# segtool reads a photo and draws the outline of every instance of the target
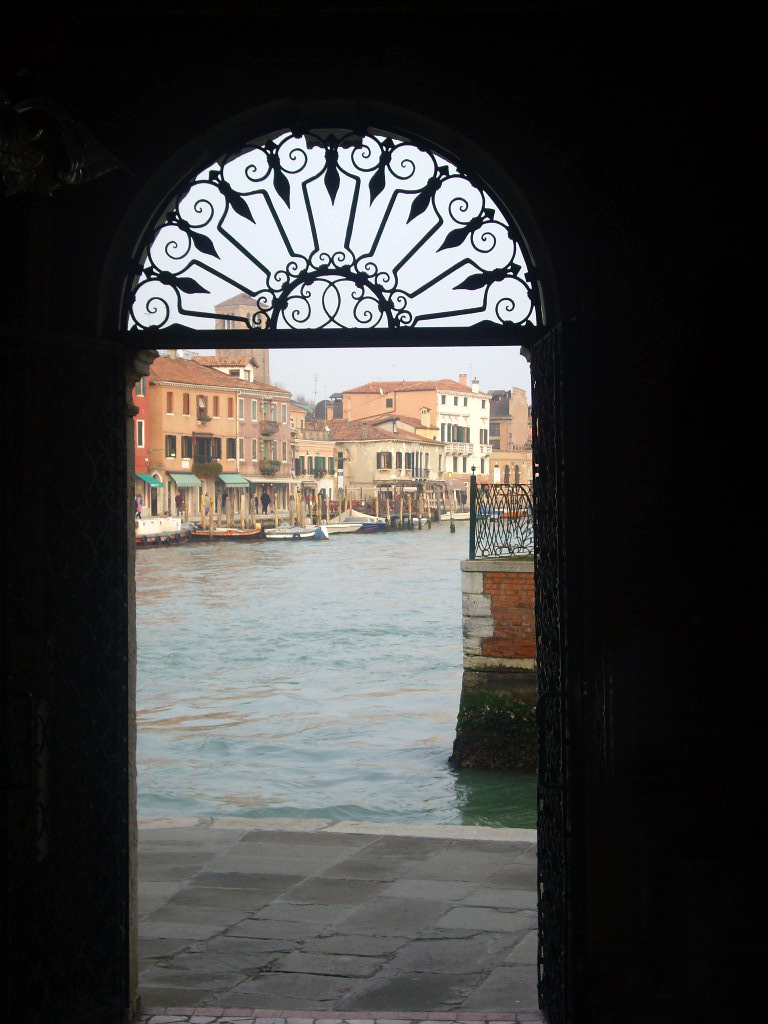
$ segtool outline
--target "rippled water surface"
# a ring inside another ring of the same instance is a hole
[[[415,531],[331,537],[330,541],[203,545],[136,551],[138,670],[137,692],[139,817],[146,818],[183,814],[258,817],[316,817],[355,820],[535,827],[535,776],[452,771],[449,764],[462,682],[460,561],[468,555],[467,523],[461,521],[452,535],[446,522]]]

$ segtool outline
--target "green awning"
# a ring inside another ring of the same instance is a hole
[[[239,474],[226,474],[222,473],[218,477],[227,488],[249,488],[249,482],[246,478]]]
[[[142,473],[137,473],[136,476],[140,479],[146,483],[151,487],[156,488],[162,488],[163,484],[151,475]]]
[[[189,473],[169,473],[169,474],[178,487],[201,487],[201,482],[196,475]]]

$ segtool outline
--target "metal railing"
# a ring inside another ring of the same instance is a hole
[[[470,528],[469,559],[473,561],[477,557],[505,557],[533,555],[533,509],[531,488],[521,484],[506,484],[478,485],[473,471],[470,481]]]

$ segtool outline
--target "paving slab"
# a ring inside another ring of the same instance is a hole
[[[339,924],[339,931],[351,931],[369,934],[415,936],[423,928],[442,918],[451,908],[450,902],[431,899],[386,899],[382,898],[371,901],[349,913]]]
[[[524,1011],[536,1015],[536,884],[535,833],[523,830],[462,829],[319,822],[261,822],[214,819],[140,828],[139,887],[144,915],[139,925],[140,989],[144,1006],[183,1011],[180,1024],[194,1024],[192,1014],[202,1014],[200,1022],[223,1024],[225,1009],[242,1022],[249,1013],[262,1024],[292,1024],[292,1018],[353,1020],[421,1020],[443,1014],[443,1020],[479,1020],[492,1011],[509,1022]]]
[[[356,991],[354,996],[338,1003],[340,1009],[356,1009],[397,1010],[409,1005],[413,1011],[444,1010],[456,1010],[463,1006],[469,996],[481,983],[485,975],[468,973],[458,974],[414,972],[410,973],[387,974],[378,977],[365,989]]]

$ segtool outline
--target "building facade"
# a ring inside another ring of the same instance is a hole
[[[332,420],[328,424],[334,442],[336,466],[341,471],[344,491],[354,499],[393,501],[402,493],[421,494],[424,489],[435,491],[439,489],[444,479],[444,472],[439,468],[443,447],[440,443],[407,430],[394,419],[389,429],[358,421]]]
[[[264,329],[267,323],[265,314],[261,312],[251,297],[243,293],[239,293],[214,307],[217,315],[216,326],[218,330],[245,330]],[[232,348],[216,348],[217,356],[240,358],[246,355],[254,360],[255,368],[255,375],[253,379],[265,384],[270,384],[269,359],[269,349],[255,348],[244,349]]]
[[[490,460],[491,479],[493,483],[524,484],[530,486],[533,479],[531,429],[531,415],[526,392],[519,387],[509,391],[490,391],[490,438],[493,451]]]
[[[364,420],[384,414],[399,414],[417,421],[419,433],[430,433],[444,448],[438,458],[438,471],[445,473],[451,487],[466,490],[473,466],[478,477],[487,482],[492,449],[490,443],[490,395],[480,391],[477,379],[468,386],[466,374],[460,374],[458,381],[443,379],[427,381],[373,382],[344,392],[342,398],[344,418],[349,421]]]

